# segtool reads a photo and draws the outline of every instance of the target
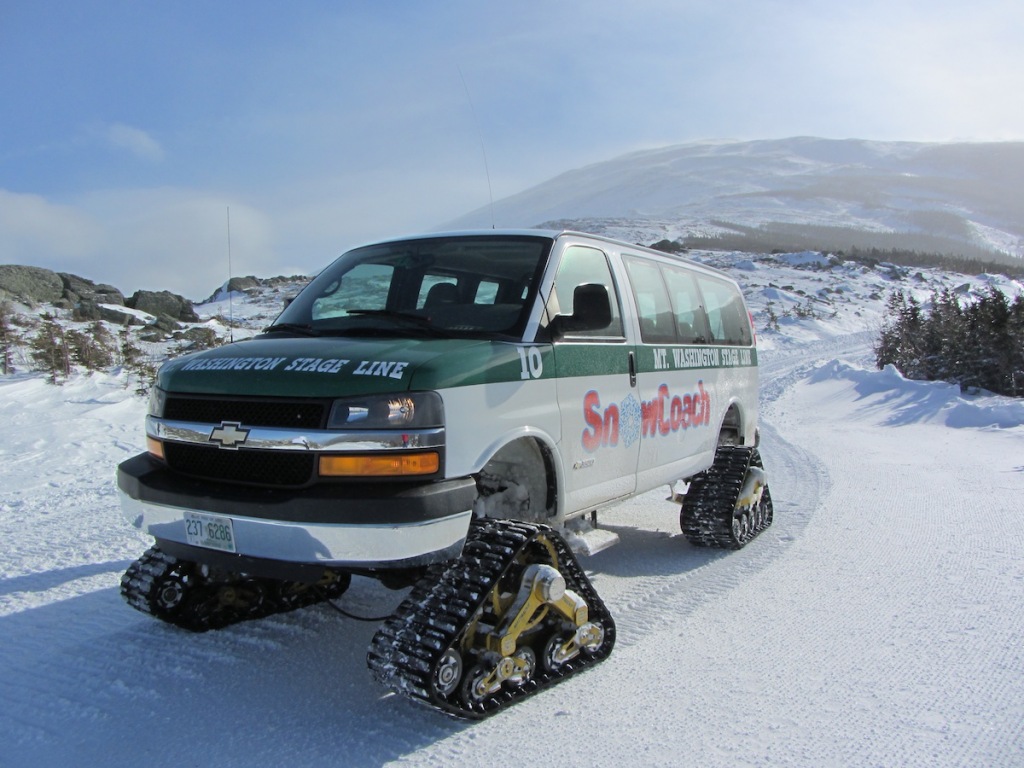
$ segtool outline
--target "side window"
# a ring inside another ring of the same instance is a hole
[[[673,344],[677,342],[676,328],[668,293],[658,265],[627,257],[625,263],[627,272],[639,313],[639,320],[642,342],[652,344]]]
[[[749,346],[752,341],[749,323],[740,295],[732,285],[701,275],[698,279],[701,293],[705,301],[708,320],[713,341],[720,344]]]
[[[382,309],[386,307],[389,291],[394,270],[392,266],[367,263],[358,265],[338,280],[330,284],[322,294],[312,302],[311,319],[316,320],[347,315],[349,309]]]
[[[708,344],[710,341],[702,299],[692,274],[686,270],[674,267],[664,267],[664,273],[677,326],[679,343],[684,344]]]
[[[493,304],[497,303],[497,298],[499,287],[498,283],[486,280],[481,280],[478,285],[474,301],[477,304]]]
[[[417,309],[432,308],[442,304],[453,304],[459,301],[459,293],[456,278],[445,275],[427,274],[423,276],[416,304]]]
[[[549,317],[560,315],[572,315],[574,311],[573,302],[576,287],[586,284],[598,284],[606,287],[611,307],[611,323],[603,329],[581,332],[573,335],[592,337],[613,337],[620,338],[624,335],[618,296],[605,254],[597,249],[581,246],[571,246],[563,253],[555,279],[553,292],[548,304]]]

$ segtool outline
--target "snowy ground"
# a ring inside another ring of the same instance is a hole
[[[148,543],[121,518],[113,483],[115,463],[141,450],[144,404],[114,376],[78,377],[61,389],[32,377],[0,378],[0,766],[375,766],[379,765],[1024,766],[1024,531],[1020,500],[1024,495],[1024,403],[1003,398],[963,399],[953,387],[905,381],[892,371],[870,371],[870,317],[857,312],[791,327],[786,335],[762,334],[763,454],[775,502],[776,524],[740,553],[723,553],[690,547],[677,529],[677,509],[656,491],[603,515],[622,543],[583,562],[618,623],[618,642],[610,659],[592,670],[478,724],[455,721],[381,692],[370,679],[364,656],[375,625],[353,622],[322,606],[202,635],[187,634],[130,610],[117,594],[120,574]],[[366,616],[387,613],[403,595],[357,579],[343,606]]]

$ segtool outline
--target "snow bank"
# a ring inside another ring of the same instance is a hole
[[[151,325],[155,323],[157,319],[154,315],[146,312],[121,305],[111,304],[104,304],[102,303],[98,306],[109,311],[137,318],[143,325]]]
[[[793,266],[815,266],[826,267],[831,264],[830,256],[814,251],[804,251],[804,252],[781,254],[774,254],[773,259],[781,263]]]
[[[1024,426],[1024,400],[989,394],[969,395],[961,392],[959,386],[942,382],[919,381],[907,379],[891,364],[880,371],[867,369],[841,360],[833,360],[816,368],[807,379],[811,384],[844,383],[855,392],[862,412],[884,414],[883,422],[892,425],[915,423],[933,423],[955,428],[987,428],[1010,429]],[[834,395],[839,396],[844,386],[837,387]]]

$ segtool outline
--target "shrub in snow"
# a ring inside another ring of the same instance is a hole
[[[1012,396],[1024,396],[1024,296],[1018,295],[1012,302],[998,288],[991,286],[986,294],[962,307],[955,291],[947,289],[932,293],[929,312],[914,297],[899,290],[893,292],[888,300],[886,320],[874,348],[878,369],[892,363],[906,378],[951,381],[966,389],[975,388]]]

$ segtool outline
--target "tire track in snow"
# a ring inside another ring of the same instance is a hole
[[[760,423],[762,456],[768,473],[775,512],[773,525],[739,552],[692,547],[678,531],[678,505],[664,501],[665,491],[657,490],[623,504],[621,508],[608,512],[609,519],[621,515],[643,518],[642,508],[665,508],[663,514],[677,533],[655,532],[635,526],[602,525],[618,533],[620,545],[583,562],[599,593],[609,607],[618,629],[617,643],[627,648],[641,641],[644,636],[688,614],[739,585],[744,584],[781,557],[798,540],[832,483],[822,461],[809,451],[788,441],[764,418]],[[817,362],[832,356],[864,353],[866,341],[863,334],[815,343],[781,355],[767,355],[769,361],[762,373],[762,403],[773,403]],[[664,521],[655,525],[659,530],[665,527]]]
[[[775,638],[768,649],[778,659],[767,691],[783,692],[765,703],[777,710],[784,701],[795,722],[816,722],[816,729],[788,728],[787,749],[824,759],[823,749],[843,764],[928,765],[1008,765],[1020,757],[1021,708],[1017,689],[1024,660],[1019,641],[1024,629],[1024,618],[1009,595],[1022,586],[1019,565],[1024,540],[1014,499],[1022,491],[1020,474],[1012,471],[1021,436],[995,430],[953,430],[928,424],[885,425],[871,400],[852,396],[848,384],[838,380],[784,395],[772,409],[797,441],[814,446],[833,475],[832,487],[822,498],[822,514],[809,522],[806,546],[778,563],[777,579],[792,586],[778,593],[780,615],[802,616],[802,632]],[[815,731],[840,729],[846,735],[843,744],[828,744]],[[1006,441],[1007,456],[993,455],[992,440]],[[994,483],[1006,487],[1006,500],[990,494]],[[815,686],[803,659],[812,660],[819,683]],[[815,419],[816,406],[829,412],[823,420]],[[748,606],[756,598],[743,594]]]
[[[765,424],[762,431],[762,450],[772,490],[775,518],[773,525],[741,551],[725,551],[693,547],[681,534],[656,536],[647,531],[609,526],[620,535],[621,543],[608,553],[608,563],[595,562],[590,576],[611,611],[618,629],[617,643],[627,647],[641,641],[645,635],[677,620],[739,585],[752,579],[784,554],[799,538],[831,482],[822,464],[811,454],[781,438],[770,425]],[[640,499],[660,499],[664,493],[653,492]],[[678,518],[678,506],[673,504],[674,520]],[[611,579],[609,574],[623,577]]]

